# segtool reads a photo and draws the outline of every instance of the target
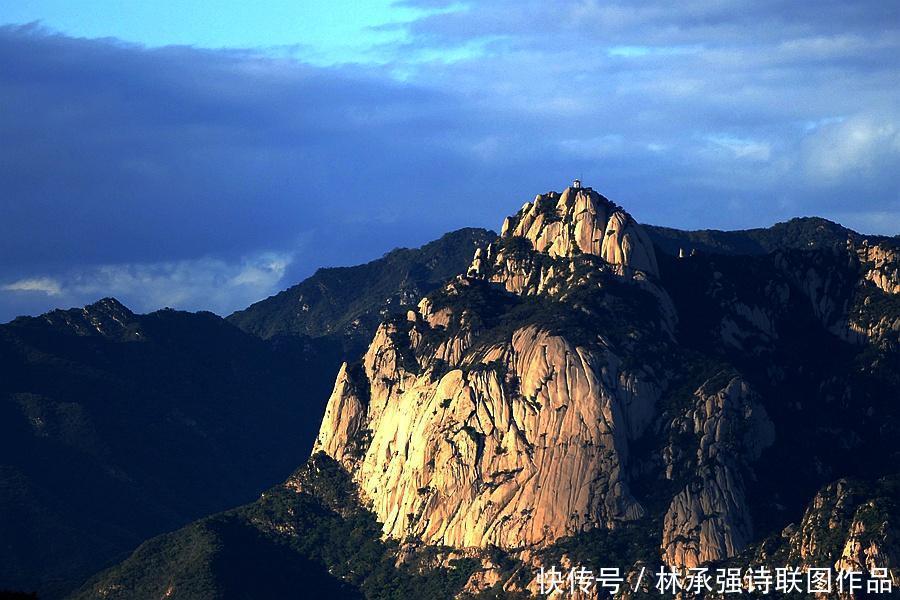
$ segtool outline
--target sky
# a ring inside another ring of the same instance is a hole
[[[797,216],[821,215],[864,233],[897,235],[900,231],[900,8],[896,2],[687,0],[683,2],[530,1],[446,2],[439,0],[298,2],[51,0],[0,3],[0,322],[57,307],[79,306],[112,294],[140,313],[166,306],[228,314],[300,281],[319,267],[365,263],[396,247],[413,247],[463,226],[494,228],[536,194],[564,188],[575,176],[625,207],[641,222],[677,227],[733,229],[765,226]]]

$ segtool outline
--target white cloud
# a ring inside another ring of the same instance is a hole
[[[61,285],[57,280],[47,277],[37,277],[31,278],[21,279],[12,283],[4,285],[0,289],[13,292],[36,292],[45,294],[49,296],[57,296],[61,294]]]
[[[2,286],[2,290],[12,292],[40,292],[60,299],[58,303],[77,305],[87,304],[102,296],[115,296],[138,312],[151,311],[165,306],[184,309],[207,309],[224,315],[280,290],[283,277],[293,258],[287,253],[266,252],[239,258],[232,262],[218,258],[206,258],[167,262],[103,265],[73,270],[53,278],[44,276],[27,278]]]
[[[627,58],[638,58],[646,56],[669,56],[700,53],[703,47],[697,46],[653,46],[631,45],[617,45],[607,49],[608,56]]]
[[[841,123],[847,119],[843,116],[837,116],[835,117],[827,117],[815,120],[804,122],[804,129],[807,131],[813,131],[821,127],[838,123]]]
[[[849,176],[860,175],[865,176],[882,167],[890,168],[892,163],[895,170],[900,162],[900,129],[892,119],[861,115],[852,118],[824,125],[813,130],[805,143],[803,159],[806,172],[814,180],[829,184]]]
[[[280,281],[291,261],[290,256],[277,254],[262,255],[257,263],[245,263],[239,272],[228,281],[230,286],[248,286],[252,288],[271,287]]]
[[[744,139],[728,136],[707,136],[707,140],[722,148],[729,150],[735,158],[759,161],[768,161],[771,156],[772,149],[770,143],[748,139]]]

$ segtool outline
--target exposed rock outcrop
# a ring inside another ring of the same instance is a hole
[[[524,205],[517,214],[505,219],[499,239],[476,251],[466,275],[502,285],[507,291],[521,295],[544,295],[563,300],[573,291],[602,284],[596,274],[611,274],[635,283],[643,290],[655,296],[663,326],[671,335],[677,322],[677,315],[670,297],[658,282],[659,269],[653,245],[645,230],[623,209],[590,188],[567,188],[563,193],[549,192]]]
[[[806,508],[800,523],[786,527],[778,539],[760,546],[751,561],[752,565],[782,564],[801,569],[814,568],[831,568],[835,579],[841,571],[858,572],[867,578],[888,579],[895,592],[900,583],[900,547],[897,542],[897,524],[900,514],[898,507],[898,492],[900,481],[895,475],[872,482],[844,479],[831,483],[819,490]],[[846,592],[841,593],[835,584],[834,594],[816,596],[834,598],[869,597],[864,594],[853,596]]]
[[[884,514],[879,502],[872,499],[858,508],[847,533],[839,559],[834,564],[834,570],[839,571],[858,571],[871,576],[879,576],[883,573],[892,580],[893,586],[900,586],[900,549],[897,545],[894,525]]]
[[[652,360],[640,366],[626,366],[623,356],[655,340],[664,344],[674,325],[674,311],[666,294],[649,280],[659,272],[651,243],[639,225],[618,207],[589,188],[542,195],[505,222],[501,241],[478,251],[467,276],[452,281],[402,318],[381,324],[357,372],[346,364],[340,371],[314,451],[324,451],[351,471],[362,495],[383,524],[385,534],[396,538],[418,538],[429,543],[471,548],[491,545],[512,548],[543,545],[592,527],[615,527],[617,523],[637,519],[645,513],[641,503],[631,494],[627,475],[630,442],[640,436],[656,412],[654,408],[665,382],[652,368]],[[510,299],[509,295],[552,299],[562,319],[588,319],[596,311],[617,311],[633,303],[650,303],[632,308],[643,315],[621,327],[598,312],[587,331],[581,326],[569,329],[543,312],[540,302]],[[579,289],[589,294],[584,300],[570,299]],[[507,313],[520,305],[524,311],[518,318]]]
[[[65,331],[80,336],[98,336],[121,341],[142,341],[144,336],[139,321],[134,313],[114,298],[108,297],[84,307],[65,310],[56,309],[38,317],[21,317],[11,322],[16,325],[26,326],[39,324],[48,325],[60,331]]]
[[[363,420],[360,411],[365,404],[342,368],[315,448],[331,455],[351,470],[362,491],[391,537],[418,537],[429,542],[461,547],[495,545],[507,548],[546,543],[589,527],[612,526],[618,521],[636,519],[644,513],[640,503],[631,495],[624,472],[628,459],[628,443],[645,428],[660,390],[645,373],[621,371],[620,359],[608,350],[600,354],[533,326],[514,330],[510,341],[468,355],[443,374],[430,367],[416,374],[401,363],[404,349],[397,348],[398,330],[383,326],[363,361],[371,397]],[[362,458],[354,456],[354,441],[365,427],[372,435]]]
[[[657,275],[658,268],[653,245],[645,231],[623,209],[590,188],[577,188],[569,187],[561,194],[554,192],[536,196],[535,201],[525,204],[517,214],[506,219],[501,230],[501,237],[518,237],[529,240],[536,251],[548,253],[551,257],[570,257],[577,253],[592,254],[600,257],[623,272],[634,270]]]
[[[848,323],[848,316],[853,300],[853,294],[858,282],[857,269],[854,257],[844,252],[827,250],[812,252],[788,251],[776,253],[774,257],[776,266],[806,298],[813,313],[823,325],[827,329],[839,337],[851,341],[858,341],[857,335],[850,330]]]
[[[316,448],[331,456],[346,467],[352,465],[359,457],[361,440],[359,436],[363,433],[367,415],[367,407],[363,400],[363,391],[351,380],[349,364],[343,363],[339,371],[333,391],[328,403],[316,443]]]
[[[807,298],[814,313],[827,329],[844,340],[853,343],[869,343],[887,349],[900,348],[900,255],[891,239],[870,244],[867,240],[857,241],[848,240],[845,252],[837,250],[811,252],[783,251],[775,254],[775,264]]]
[[[696,404],[680,418],[672,421],[673,440],[692,440],[687,447],[678,447],[674,441],[666,448],[667,476],[672,476],[676,461],[682,464],[694,461],[694,478],[674,497],[664,518],[661,549],[665,562],[670,565],[691,568],[707,562],[733,557],[752,540],[752,527],[744,492],[743,472],[747,464],[756,458],[774,440],[774,429],[764,409],[745,382],[738,377],[732,377],[723,385],[709,382],[695,392]],[[694,457],[685,455],[693,449]]]
[[[737,371],[729,367],[699,387],[685,406],[666,396],[684,363],[672,355],[678,347],[678,313],[663,281],[652,244],[640,225],[619,207],[590,189],[573,188],[541,195],[504,222],[500,238],[477,250],[468,271],[420,301],[415,309],[380,326],[360,365],[341,367],[314,450],[333,456],[350,472],[363,501],[372,509],[388,537],[462,548],[540,549],[564,537],[599,528],[613,529],[644,517],[648,504],[635,494],[634,477],[667,478],[674,492],[662,500],[662,529],[654,542],[665,564],[688,568],[735,557],[755,540],[747,495],[753,463],[774,440],[774,427],[759,397]],[[691,294],[702,284],[700,307],[678,306],[711,331],[717,351],[758,358],[774,351],[795,315],[848,339],[851,310],[860,284],[859,259],[842,248],[784,250],[752,261],[709,261],[700,256],[678,260]],[[650,426],[669,440],[659,461],[659,445],[649,459],[645,434]],[[854,546],[847,550],[847,561],[865,551]],[[645,453],[639,461],[632,456],[636,447]]]
[[[889,294],[900,294],[900,252],[897,248],[895,242],[883,242],[871,244],[865,240],[856,247],[857,254],[865,270],[864,278],[873,283],[880,289]]]

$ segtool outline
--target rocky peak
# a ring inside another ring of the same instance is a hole
[[[107,297],[92,304],[79,308],[53,310],[38,317],[23,317],[13,321],[14,325],[30,327],[49,327],[60,330],[65,330],[80,336],[100,336],[124,340],[141,338],[139,323],[134,313],[115,298]]]
[[[519,237],[529,240],[536,251],[546,253],[553,257],[570,257],[576,254],[589,254],[598,256],[617,268],[620,273],[635,271],[658,275],[658,267],[652,243],[643,228],[622,208],[589,187],[569,187],[560,194],[554,191],[536,196],[534,201],[524,204],[518,212],[504,221],[501,233],[502,238]]]
[[[624,210],[591,189],[574,187],[537,196],[504,222],[500,238],[477,250],[470,269],[380,326],[361,362],[340,369],[313,452],[327,453],[348,471],[362,501],[372,510],[388,538],[459,548],[497,547],[514,553],[540,549],[592,530],[614,531],[637,525],[659,527],[658,557],[667,564],[683,568],[732,559],[750,546],[757,534],[750,516],[758,461],[779,441],[775,425],[783,406],[768,412],[762,395],[770,391],[751,362],[769,359],[760,348],[792,333],[779,324],[793,314],[785,309],[793,297],[810,300],[795,303],[811,322],[834,323],[855,285],[858,262],[830,248],[788,249],[757,258],[712,261],[702,255],[685,261],[663,256],[666,277],[659,277],[654,249],[644,229]],[[723,338],[728,352],[754,358],[739,369],[724,364],[713,370],[723,357],[696,356],[682,341],[704,333],[700,327],[682,337],[676,306],[668,294],[674,274],[690,278],[673,283],[685,288],[677,310],[726,316],[708,332]],[[896,256],[883,249],[869,249],[857,259],[886,274],[865,284],[880,293],[891,281]],[[706,282],[711,304],[692,308],[683,298],[698,299],[699,282]],[[847,551],[848,560],[862,560],[858,544]]]
[[[864,268],[864,278],[873,283],[884,292],[890,294],[900,294],[900,247],[896,239],[877,241],[871,244],[867,239],[852,247]]]
[[[313,452],[326,452],[349,471],[364,502],[372,509],[389,537],[457,547],[540,547],[587,529],[613,527],[643,517],[645,509],[629,488],[630,445],[647,430],[666,382],[662,370],[651,365],[671,340],[670,301],[657,283],[657,266],[651,243],[639,225],[619,207],[587,187],[540,195],[504,223],[502,238],[479,250],[469,270],[419,302],[415,310],[380,325],[361,363],[341,367]]]
[[[619,206],[590,188],[570,187],[560,194],[553,191],[536,196],[534,201],[525,203],[516,214],[505,219],[500,237],[486,246],[477,249],[467,273],[468,277],[502,285],[510,293],[529,296],[539,295],[563,301],[576,290],[596,290],[616,281],[632,283],[655,297],[663,326],[671,334],[678,320],[669,295],[660,283],[658,265],[653,245],[644,228]]]
[[[894,591],[900,583],[900,547],[897,542],[897,524],[899,516],[897,499],[900,480],[895,474],[874,481],[862,479],[842,478],[821,488],[807,506],[800,521],[785,528],[778,537],[759,547],[750,563],[758,565],[775,562],[794,565],[803,568],[831,567],[836,571],[860,571],[867,577],[890,579]],[[848,594],[838,594],[833,597],[847,598],[870,597]]]

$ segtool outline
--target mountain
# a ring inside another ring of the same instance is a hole
[[[570,188],[563,193],[541,196],[504,224],[501,240],[476,254],[467,278],[458,279],[424,300],[407,317],[382,324],[358,370],[346,365],[339,374],[315,448],[338,460],[355,477],[387,534],[398,538],[410,534],[426,542],[458,547],[517,547],[548,543],[572,530],[639,516],[643,511],[630,493],[623,473],[626,438],[614,439],[618,427],[637,432],[644,428],[660,385],[649,373],[653,365],[642,360],[637,368],[625,368],[624,361],[666,352],[667,333],[674,325],[667,309],[643,283],[659,269],[647,236],[628,214],[598,194]],[[570,482],[592,482],[602,473],[606,479],[577,494],[569,493]],[[613,400],[622,397],[623,424],[612,423]],[[606,323],[602,342],[592,331],[594,322]],[[581,287],[605,292],[575,296]]]
[[[95,577],[75,597],[140,598],[225,598],[253,596],[243,585],[261,585],[269,596],[289,595],[306,573],[331,596],[376,598],[527,597],[537,594],[539,568],[618,567],[629,573],[660,568],[808,566],[857,569],[865,579],[886,573],[900,586],[900,551],[896,544],[900,481],[900,253],[894,239],[867,237],[822,220],[802,219],[747,233],[678,232],[641,226],[625,210],[588,187],[541,194],[504,222],[500,237],[479,248],[465,271],[422,297],[403,314],[390,315],[378,326],[363,357],[341,364],[309,462],[253,503],[148,542],[125,562]]]
[[[397,250],[365,266],[324,270],[285,293],[234,315],[231,320],[243,324],[270,323],[264,339],[212,314],[165,310],[139,316],[111,297],[80,309],[56,310],[36,318],[22,317],[0,327],[0,504],[0,589],[39,590],[42,598],[55,598],[80,585],[88,575],[122,558],[144,540],[204,516],[251,500],[282,479],[309,455],[334,375],[356,337],[371,337],[382,312],[397,309],[413,290],[434,288],[443,274],[464,269],[474,250],[473,243],[493,239],[489,232],[471,229],[454,232],[420,249]],[[307,294],[314,319],[297,335],[297,319],[281,322],[282,299],[294,307],[296,294]]]
[[[202,516],[255,498],[262,490],[285,477],[308,452],[315,432],[314,414],[321,412],[321,398],[330,387],[317,373],[337,367],[342,353],[335,343],[297,338],[267,342],[245,333],[209,312],[193,314],[167,310],[139,316],[109,297],[83,309],[57,310],[37,318],[20,318],[0,328],[0,454],[0,582],[7,587],[38,590],[50,598],[78,584],[87,575],[134,548],[142,540]]]
[[[384,315],[415,303],[418,298],[443,284],[447,280],[466,268],[475,249],[492,240],[496,234],[483,229],[467,228],[452,232],[417,249],[397,249],[374,261],[359,266],[321,269],[301,283],[229,316],[228,320],[242,329],[264,338],[287,334],[296,334],[314,337],[339,336],[349,348],[363,348]]]
[[[73,599],[110,598],[283,598],[306,597],[362,598],[366,595],[400,598],[434,598],[448,592],[461,589],[477,565],[476,560],[435,550],[398,565],[397,543],[379,538],[379,525],[368,511],[360,507],[348,475],[332,460],[320,455],[294,474],[285,485],[269,490],[255,503],[205,518],[178,531],[146,542],[130,558],[87,584]]]
[[[762,228],[734,231],[707,230],[685,231],[665,227],[651,226],[645,227],[649,236],[662,251],[675,256],[680,253],[703,252],[714,254],[741,255],[763,255],[780,250],[793,249],[807,250],[822,249],[843,249],[849,240],[853,243],[862,242],[863,236],[836,223],[817,217],[803,217],[776,224],[768,228]],[[869,236],[869,239],[885,239],[877,236]]]

